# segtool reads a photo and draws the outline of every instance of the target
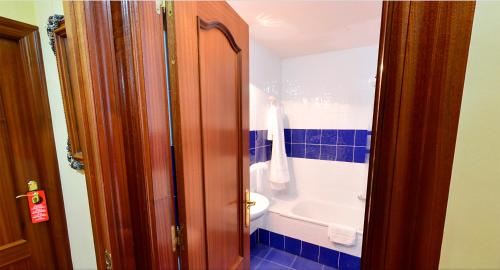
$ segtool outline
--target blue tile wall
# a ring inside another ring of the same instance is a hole
[[[267,161],[271,159],[272,145],[272,141],[267,140],[267,130],[251,130],[249,136],[250,160],[250,164]]]
[[[284,235],[259,228],[250,236],[250,240],[252,260],[265,257],[269,260],[285,265],[293,269],[326,269],[327,266],[333,269],[346,270],[359,270],[361,259],[357,257],[334,250],[323,247]],[[294,255],[300,256],[293,260],[293,266],[286,263],[292,263],[289,257]],[[266,269],[261,264],[259,269]],[[321,268],[323,264],[326,268]],[[275,249],[268,249],[272,247]],[[288,252],[283,253],[282,251]]]
[[[319,129],[285,129],[284,132],[286,153],[288,157],[325,160],[343,162],[368,163],[369,147],[369,139],[371,135],[371,131],[367,130]],[[271,160],[272,142],[267,140],[267,130],[255,130],[250,132],[250,164]]]
[[[285,251],[286,251],[292,254],[299,255],[300,255],[301,251],[301,241],[297,239],[286,236],[285,237]]]
[[[283,235],[272,232],[270,232],[270,246],[277,249],[282,250],[284,250],[285,244],[285,239]]]

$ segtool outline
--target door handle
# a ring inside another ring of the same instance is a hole
[[[37,181],[33,180],[31,180],[27,183],[28,187],[28,192],[33,192],[31,201],[32,199],[33,204],[38,204],[41,200],[40,196],[38,192],[36,192],[38,189],[38,185]],[[27,194],[22,194],[15,197],[17,199],[25,197],[29,197],[28,196]]]
[[[255,201],[251,201],[250,198],[250,192],[247,188],[245,191],[245,202],[244,200],[245,207],[244,212],[245,210],[245,226],[248,227],[249,227],[250,223],[250,207],[254,206],[256,203]]]
[[[246,203],[246,207],[248,207],[248,208],[257,204],[256,203],[255,201],[247,201]]]
[[[40,196],[37,191],[32,194],[32,196],[31,200],[33,204],[37,204],[41,201]],[[20,195],[19,195],[15,197],[17,199],[25,197],[29,197],[28,195],[24,194]]]

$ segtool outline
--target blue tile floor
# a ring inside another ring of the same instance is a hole
[[[329,266],[324,265],[311,260],[306,259],[293,254],[264,245],[258,244],[251,251],[251,269],[254,270],[337,270]]]

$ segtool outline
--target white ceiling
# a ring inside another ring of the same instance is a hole
[[[228,2],[236,11],[250,26],[250,36],[264,46],[272,50],[283,58],[299,56],[330,51],[374,45],[378,45],[382,7],[382,1],[257,1],[236,0]]]

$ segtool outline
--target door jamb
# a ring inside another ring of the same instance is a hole
[[[453,157],[474,7],[474,3],[454,2],[384,2],[375,108],[367,198],[366,222],[362,264],[363,269],[436,269],[438,265]],[[75,3],[65,2],[65,9],[69,27],[70,20],[76,21],[73,31],[80,47],[80,61],[84,68],[81,80],[85,85],[85,95],[90,101],[85,108],[89,118],[85,121],[90,134],[86,140],[89,159],[89,171],[93,171],[88,182],[94,232],[95,239],[103,239],[96,242],[96,253],[108,248],[121,259],[129,259],[135,264],[135,259],[120,256],[134,256],[133,252],[126,247],[132,239],[125,232],[133,231],[130,225],[130,206],[121,207],[129,193],[116,193],[110,181],[125,176],[126,165],[121,163],[115,164],[114,155],[123,156],[123,147],[112,142],[117,128],[109,108],[105,108],[100,95],[107,95],[106,91],[116,91],[116,79],[113,75],[115,60],[108,58],[115,53],[108,47],[112,36],[109,2]],[[157,52],[163,52],[163,44],[157,42],[149,46]],[[171,215],[173,210],[169,207],[158,209],[162,214]],[[151,134],[151,129],[141,123],[140,132]],[[132,48],[135,56],[140,57],[147,52]],[[79,17],[70,17],[68,13],[73,7]],[[138,17],[137,22],[154,20],[147,17]],[[151,211],[144,215],[151,220],[155,219]],[[103,58],[96,62],[95,55],[99,53]],[[97,256],[101,268],[104,262]],[[105,46],[91,46],[92,42]],[[141,31],[146,31],[148,27],[143,25]],[[421,34],[414,29],[424,29]],[[151,104],[143,103],[144,109]],[[415,47],[421,51],[417,56]],[[148,160],[143,156],[138,156],[142,160]],[[422,114],[412,113],[413,109]],[[160,32],[156,28],[152,34]],[[431,72],[433,76],[423,76]],[[166,103],[162,98],[158,103]]]
[[[384,2],[382,20],[372,138],[362,258],[362,269],[438,269],[456,137],[474,12],[475,2],[411,2]]]
[[[78,80],[81,91],[83,122],[85,129],[83,148],[86,162],[85,168],[97,263],[99,269],[174,269],[178,266],[176,254],[172,250],[171,226],[174,222],[172,185],[171,168],[166,91],[162,16],[156,13],[155,2],[114,2],[108,1],[92,2],[63,2],[71,60],[79,74]]]

